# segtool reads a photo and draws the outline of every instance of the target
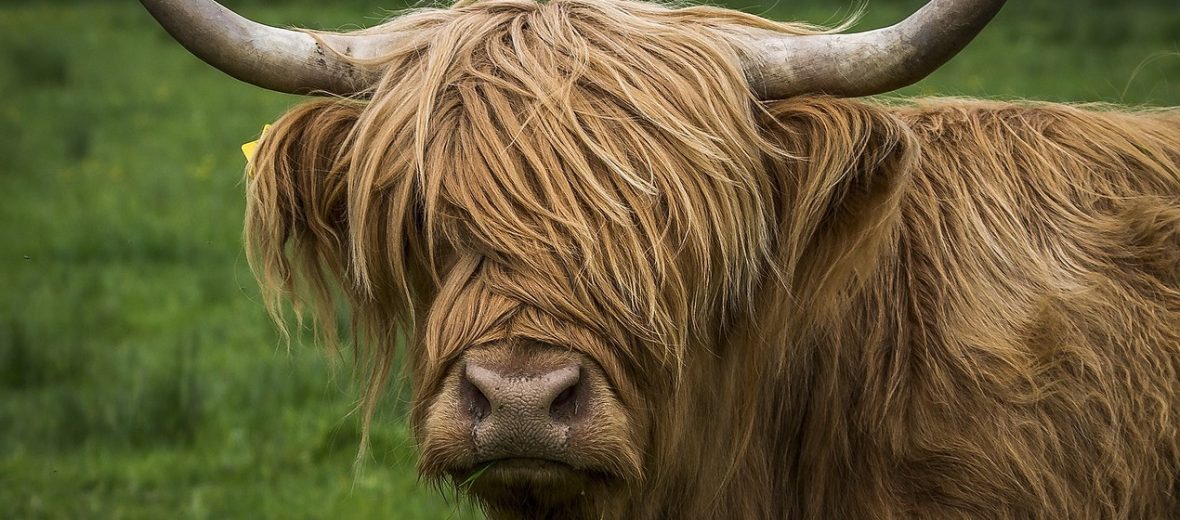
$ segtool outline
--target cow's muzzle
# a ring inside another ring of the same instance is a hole
[[[534,366],[507,366],[473,359],[466,362],[459,379],[462,419],[470,423],[476,463],[507,459],[532,459],[563,461],[571,431],[579,427],[591,413],[590,393],[602,391],[598,381],[583,376],[582,364],[575,359]]]
[[[628,420],[603,371],[594,360],[578,352],[546,344],[513,342],[470,349],[451,367],[421,425],[424,474],[447,474],[461,482],[477,474],[480,482],[471,490],[489,492],[497,488],[525,486],[534,489],[558,487],[573,493],[589,481],[632,476],[638,469],[638,452]]]

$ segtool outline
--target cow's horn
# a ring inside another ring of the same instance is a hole
[[[781,99],[804,93],[820,93],[848,97],[864,96],[884,93],[915,83],[931,73],[963,49],[995,15],[1004,4],[1005,0],[932,0],[914,14],[896,25],[863,33],[790,36],[761,31],[748,36],[744,69],[751,85],[762,99]]]
[[[368,35],[317,32],[318,40],[308,33],[271,27],[251,21],[210,0],[140,0],[150,13],[172,36],[197,57],[237,79],[272,90],[296,94],[323,93],[351,96],[368,88],[377,80],[375,71],[353,64],[344,57],[364,59],[378,56],[389,43],[387,39]]]

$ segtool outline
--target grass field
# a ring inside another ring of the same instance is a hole
[[[299,99],[246,87],[200,63],[175,44],[132,1],[6,1],[0,13],[0,288],[0,518],[469,518],[475,512],[415,480],[413,444],[401,419],[406,403],[392,396],[384,403],[374,434],[373,455],[358,476],[351,468],[359,435],[346,359],[334,365],[305,340],[284,348],[264,314],[240,247],[243,160],[237,147]],[[1027,0],[1012,3],[971,47],[940,72],[902,95],[936,94],[1156,105],[1180,105],[1180,10],[1174,1]],[[325,28],[374,23],[383,16],[375,3],[356,1],[263,1],[225,3],[263,22]],[[742,8],[778,19],[834,21],[848,11],[848,0],[783,1],[769,8],[743,3]],[[874,27],[900,18],[921,1],[873,1],[862,27]]]

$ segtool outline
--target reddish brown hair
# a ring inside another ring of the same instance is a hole
[[[545,335],[584,349],[614,377],[633,437],[618,462],[630,485],[596,498],[585,514],[655,518],[873,517],[908,516],[1160,517],[1178,513],[1171,497],[1178,461],[1180,328],[1180,121],[1175,112],[1125,112],[1108,108],[938,100],[892,105],[815,97],[760,104],[752,98],[727,35],[769,22],[730,11],[601,0],[491,0],[411,13],[376,29],[404,35],[405,45],[383,59],[389,71],[365,100],[323,100],[297,106],[276,123],[255,157],[246,228],[249,255],[273,313],[285,297],[311,310],[332,345],[338,294],[351,311],[369,411],[389,378],[396,345],[408,338],[418,418],[445,367],[463,349],[512,334]],[[813,28],[783,25],[776,30],[806,32]]]

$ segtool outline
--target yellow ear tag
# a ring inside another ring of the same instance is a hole
[[[259,143],[262,138],[264,138],[271,125],[267,124],[263,128],[258,140],[251,141],[242,145],[241,149],[247,161],[248,166],[247,171],[248,176],[252,176],[252,168],[249,167],[249,164],[252,160]]]

